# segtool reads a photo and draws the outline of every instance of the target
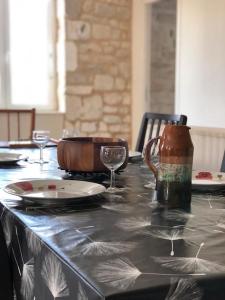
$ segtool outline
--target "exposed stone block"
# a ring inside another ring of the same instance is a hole
[[[115,80],[115,87],[116,89],[121,91],[125,89],[126,83],[124,79],[123,78],[117,77]]]
[[[123,20],[131,20],[131,10],[127,9],[127,7],[125,7],[119,6],[121,7],[117,7],[116,10],[116,17]]]
[[[129,114],[130,115],[126,115],[123,119],[124,122],[128,124],[132,123],[131,122],[131,115]]]
[[[116,6],[112,5],[109,3],[98,2],[96,1],[95,9],[94,14],[99,17],[106,18],[114,18],[114,17],[116,14]]]
[[[99,74],[95,76],[94,85],[95,90],[108,91],[112,89],[114,84],[114,80],[112,76],[108,75],[105,75]]]
[[[69,40],[86,40],[90,38],[91,28],[90,24],[88,22],[80,21],[73,21],[67,20],[66,25],[66,38]]]
[[[115,124],[117,125],[110,125],[109,128],[110,132],[114,133],[116,132],[118,132],[116,133],[121,132],[121,125],[119,124]]]
[[[105,115],[103,119],[106,124],[114,124],[121,123],[121,117],[117,115]]]
[[[118,20],[112,19],[109,21],[110,26],[117,28],[120,28],[120,22]]]
[[[66,91],[68,94],[81,95],[90,95],[92,93],[93,87],[91,86],[86,86],[82,85],[78,86],[78,85],[76,86],[68,86],[66,90]]]
[[[125,133],[129,133],[130,131],[130,125],[128,124],[122,124],[121,128],[121,132]]]
[[[81,130],[82,132],[91,133],[96,132],[97,128],[97,126],[96,122],[82,122],[81,125]]]
[[[102,48],[100,47],[99,43],[91,42],[92,43],[88,43],[80,44],[79,47],[79,52],[82,53],[100,53],[102,52]]]
[[[92,72],[84,70],[77,68],[75,72],[67,72],[66,77],[66,82],[67,86],[74,85],[89,85],[93,83],[93,76]]]
[[[109,39],[111,34],[110,26],[106,25],[97,24],[93,24],[92,34],[94,39]]]
[[[108,105],[117,105],[121,103],[122,99],[122,97],[120,93],[115,93],[115,92],[113,93],[106,93],[104,96],[104,103]]]
[[[105,113],[112,113],[110,114],[114,113],[113,114],[118,112],[118,107],[116,106],[104,106],[103,111]]]
[[[90,13],[94,11],[94,4],[95,0],[85,0],[83,6],[83,11],[86,13]]]
[[[99,131],[103,132],[107,132],[108,131],[108,127],[104,122],[100,122],[99,125]]]
[[[83,112],[81,118],[83,120],[91,120],[89,121],[96,120],[102,118],[103,110],[103,104],[102,97],[98,95],[94,95],[92,96],[83,98]]]
[[[97,137],[106,137],[104,138],[110,137],[108,138],[112,137],[112,135],[109,131],[103,132],[98,132],[97,130],[97,132],[90,134],[89,135],[89,136],[94,137],[94,136]]]
[[[67,121],[76,121],[74,120],[79,119],[82,113],[82,102],[81,97],[73,96],[67,96],[66,99],[66,117]]]
[[[74,19],[74,20],[78,18],[81,12],[82,7],[83,3],[83,0],[65,0],[65,6],[67,18],[68,16],[70,19]]]
[[[121,35],[121,31],[117,29],[113,29],[112,31],[111,29],[111,38],[115,40],[119,40]]]
[[[123,77],[128,79],[129,77],[130,79],[131,73],[131,66],[129,62],[121,62],[119,65],[119,70],[121,74]]]
[[[120,58],[118,59],[125,58],[126,58],[130,56],[130,51],[126,49],[122,48],[121,48],[117,50],[116,53],[116,57]]]
[[[66,70],[69,71],[75,71],[77,67],[78,63],[77,60],[77,49],[76,45],[72,42],[66,42]]]
[[[125,115],[130,113],[130,111],[129,106],[122,106],[121,108],[120,106],[118,111],[121,115]]]
[[[126,105],[130,105],[131,101],[130,94],[128,93],[123,93],[123,97],[122,95],[123,99],[122,103]]]

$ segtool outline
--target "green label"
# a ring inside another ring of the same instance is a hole
[[[161,163],[159,169],[158,175],[158,179],[159,181],[176,182],[186,182],[191,181],[192,175],[192,165],[188,164],[171,164]]]

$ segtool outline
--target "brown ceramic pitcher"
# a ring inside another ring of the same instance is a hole
[[[145,158],[146,162],[156,177],[156,183],[157,199],[159,203],[167,205],[173,208],[185,208],[190,204],[191,198],[192,162],[193,164],[193,152],[194,148],[190,136],[190,127],[183,125],[166,125],[163,132],[162,136],[157,137],[152,139],[147,143],[145,151]],[[151,151],[152,146],[159,140],[159,165],[157,166],[152,162]]]

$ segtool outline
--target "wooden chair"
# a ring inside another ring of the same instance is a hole
[[[35,120],[36,112],[35,108],[31,108],[33,109],[0,109],[0,140],[7,141],[18,141],[31,140],[32,138],[32,132],[35,128]]]
[[[161,133],[165,124],[175,124],[186,125],[187,121],[187,117],[185,115],[167,114],[163,114],[146,112],[143,116],[135,149],[134,150],[142,153],[145,143],[150,139],[159,136]],[[156,147],[152,147],[154,152]]]
[[[220,172],[225,172],[225,150],[223,156],[223,157],[221,165]]]

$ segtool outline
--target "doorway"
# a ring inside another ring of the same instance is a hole
[[[150,78],[148,111],[162,113],[174,113],[175,101],[175,73],[176,51],[176,0],[160,0],[151,4],[150,17],[150,28],[151,32],[150,34],[151,38],[150,43]]]
[[[166,113],[173,113],[175,109],[175,62],[176,36],[177,0],[133,0],[132,36],[132,146],[134,149],[142,117],[145,111],[150,111]],[[164,41],[163,34],[166,34],[166,44],[170,47],[162,46]],[[159,27],[159,37],[155,25],[160,23]],[[169,65],[165,64],[165,60],[169,61]],[[156,48],[161,47],[160,53]],[[156,42],[156,38],[160,38],[160,41]],[[170,26],[166,27],[169,21]],[[152,62],[157,60],[157,64]],[[167,80],[169,76],[171,80]],[[154,48],[151,44],[154,43]]]

